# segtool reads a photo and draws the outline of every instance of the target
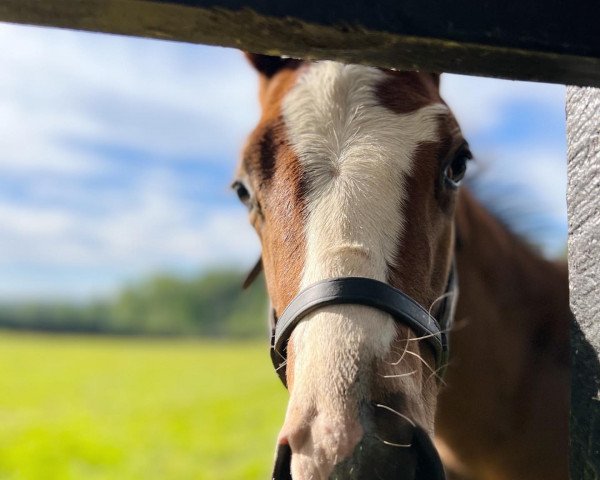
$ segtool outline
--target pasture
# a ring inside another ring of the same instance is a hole
[[[222,480],[267,478],[271,465],[275,437],[284,413],[286,393],[273,373],[268,357],[267,342],[241,343],[187,340],[158,340],[81,336],[54,336],[0,333],[0,480],[170,479]]]

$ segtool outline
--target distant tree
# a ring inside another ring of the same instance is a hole
[[[127,334],[177,335],[188,334],[216,337],[250,337],[266,334],[267,299],[263,282],[259,281],[245,292],[241,288],[243,276],[239,272],[215,270],[189,278],[166,274],[158,274],[126,287],[112,301],[96,302],[82,305],[59,303],[55,304],[39,303],[0,305],[0,327],[54,331],[101,332]]]

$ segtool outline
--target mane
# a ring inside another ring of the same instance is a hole
[[[508,230],[527,244],[541,255],[547,258],[564,258],[566,247],[566,218],[562,219],[547,206],[540,195],[527,185],[517,181],[510,181],[505,178],[492,178],[477,168],[476,171],[467,177],[465,185],[483,206]]]

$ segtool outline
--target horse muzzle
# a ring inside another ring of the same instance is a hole
[[[292,461],[293,453],[291,447],[287,443],[278,446],[271,480],[305,480],[309,479],[318,480],[371,480],[375,478],[382,480],[446,480],[444,469],[439,456],[428,434],[420,427],[411,427],[400,432],[394,426],[390,425],[391,427],[365,433],[350,456],[336,464],[327,478],[315,476],[313,471],[308,472],[298,471],[292,477]],[[393,430],[394,436],[390,436]]]

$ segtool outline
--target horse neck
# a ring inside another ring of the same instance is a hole
[[[470,462],[498,460],[495,468],[502,469],[516,458],[515,451],[529,452],[530,445],[539,445],[542,452],[552,452],[553,462],[538,460],[556,473],[526,478],[566,478],[566,457],[568,432],[569,364],[569,328],[571,317],[568,300],[568,278],[566,266],[545,259],[510,231],[479,204],[467,190],[460,194],[456,215],[457,240],[456,257],[460,289],[453,331],[450,338],[451,355],[445,378],[448,386],[439,396],[436,423],[437,436],[453,449],[455,457]],[[517,466],[513,473],[497,478],[525,478]],[[547,430],[548,425],[555,426],[551,431]]]
[[[457,237],[457,261],[459,276],[460,297],[458,308],[458,321],[463,314],[467,323],[476,322],[488,329],[509,331],[513,340],[515,331],[527,336],[541,347],[556,348],[568,346],[568,330],[570,316],[568,293],[568,273],[566,264],[547,260],[492,215],[466,190],[460,194],[456,217]]]

